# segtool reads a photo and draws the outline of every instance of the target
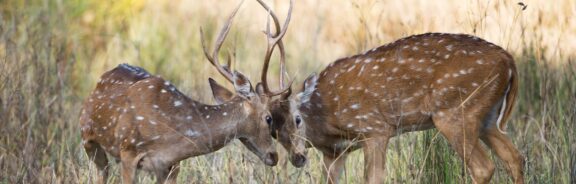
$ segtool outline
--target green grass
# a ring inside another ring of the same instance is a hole
[[[186,1],[178,2],[192,8],[184,10],[178,8],[182,4],[140,0],[104,1],[73,1],[5,0],[0,2],[0,183],[92,183],[94,165],[90,163],[80,143],[78,118],[81,102],[94,87],[99,76],[105,71],[123,62],[139,65],[170,80],[192,98],[211,103],[207,82],[208,76],[223,80],[203,58],[197,29],[202,25],[211,38],[232,8],[229,4],[236,5],[236,1],[215,4]],[[477,34],[506,47],[515,57],[520,77],[520,90],[515,112],[508,124],[509,136],[526,159],[525,178],[528,183],[574,183],[576,179],[576,60],[574,53],[575,23],[561,20],[571,20],[571,0],[558,1],[569,8],[558,8],[552,13],[558,20],[542,15],[540,20],[532,14],[547,12],[535,2],[527,2],[529,8],[526,13],[519,11],[515,4],[498,1],[486,4],[470,3],[446,5],[447,12],[455,12],[452,17],[437,17],[429,19],[425,16],[403,18],[380,8],[389,6],[407,14],[420,14],[426,10],[420,7],[412,9],[390,2],[364,1],[357,4],[342,3],[333,6],[353,8],[340,9],[318,2],[298,1],[289,32],[285,40],[288,52],[290,74],[300,81],[313,71],[318,72],[328,63],[337,58],[357,53],[413,33],[432,31],[458,31]],[[310,163],[302,169],[293,168],[283,157],[278,167],[267,167],[238,143],[234,143],[220,151],[183,161],[179,181],[185,183],[323,183],[321,155],[314,149],[309,152]],[[387,157],[387,183],[472,183],[462,163],[435,129],[422,132],[409,133],[392,138]],[[236,53],[236,68],[257,80],[264,51],[264,36],[260,33],[264,24],[263,11],[253,2],[247,0],[239,13],[225,48]],[[343,183],[361,183],[363,179],[363,158],[360,150],[349,156],[344,174]],[[511,183],[510,178],[497,158],[491,155],[498,167],[492,183]],[[118,164],[113,164],[111,182],[120,182]],[[148,175],[141,172],[139,182],[149,183],[154,180]],[[276,2],[279,13],[283,15],[285,2]],[[273,64],[270,72],[277,74],[277,64]],[[502,24],[492,23],[493,19],[502,20]],[[343,15],[334,14],[335,9],[341,10]],[[259,18],[253,20],[255,12],[259,12]],[[462,20],[456,17],[467,17],[462,25]]]

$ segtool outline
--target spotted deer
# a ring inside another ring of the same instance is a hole
[[[479,140],[485,143],[505,164],[507,170],[515,183],[523,183],[523,158],[507,136],[504,130],[513,108],[518,89],[518,78],[513,57],[500,47],[474,36],[459,34],[428,33],[404,38],[361,54],[335,61],[318,74],[312,74],[304,82],[301,93],[292,97],[289,90],[278,98],[271,100],[270,105],[273,120],[272,133],[290,153],[291,162],[298,168],[304,165],[306,152],[304,140],[308,141],[307,147],[314,147],[323,153],[327,183],[337,183],[348,154],[364,147],[365,171],[365,179],[367,183],[381,183],[384,177],[386,149],[390,138],[408,132],[436,128],[448,141],[456,152],[464,161],[475,183],[489,183],[495,168]]]
[[[121,162],[122,183],[133,183],[138,168],[155,174],[157,183],[175,183],[179,170],[179,162],[190,157],[211,153],[223,147],[237,138],[267,165],[272,166],[276,165],[278,158],[272,139],[269,133],[269,127],[273,120],[267,106],[269,100],[272,96],[283,93],[286,89],[273,92],[268,91],[259,83],[254,90],[247,77],[238,72],[231,72],[227,65],[221,65],[218,60],[219,50],[229,30],[233,18],[239,7],[232,13],[218,37],[211,56],[203,39],[202,44],[204,52],[209,61],[225,79],[233,83],[236,93],[230,93],[229,98],[216,105],[209,105],[190,99],[169,82],[159,77],[151,75],[142,68],[123,64],[102,75],[101,80],[84,104],[80,119],[81,132],[84,147],[90,159],[94,161],[99,172],[99,183],[105,183],[109,172],[107,153]]]

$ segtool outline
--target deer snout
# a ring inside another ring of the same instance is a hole
[[[268,152],[265,156],[264,160],[263,160],[265,164],[269,166],[273,166],[277,165],[278,160],[278,156],[277,152],[273,151],[275,152]]]
[[[307,160],[305,154],[299,153],[294,153],[293,155],[292,153],[290,160],[293,166],[297,167],[298,168],[302,167],[306,164]]]

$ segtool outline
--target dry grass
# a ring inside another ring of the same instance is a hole
[[[98,78],[103,72],[125,62],[141,66],[170,80],[192,98],[211,103],[207,82],[208,77],[220,78],[204,59],[200,49],[199,26],[204,27],[207,33],[213,34],[239,1],[211,1],[189,0],[165,1],[124,0],[112,1],[80,0],[61,1],[18,0],[0,0],[0,183],[92,183],[93,165],[89,163],[81,145],[77,120],[81,101],[93,89]],[[300,81],[313,71],[318,72],[332,60],[358,53],[408,35],[427,32],[453,32],[474,34],[506,48],[515,56],[521,78],[520,94],[517,107],[510,123],[509,134],[517,146],[526,157],[526,178],[529,183],[576,183],[576,78],[576,20],[576,2],[571,0],[544,1],[532,0],[523,2],[529,6],[523,11],[514,1],[461,1],[451,0],[429,1],[423,0],[389,1],[362,0],[358,1],[297,1],[286,40],[290,74]],[[316,151],[309,152],[310,162],[304,169],[295,169],[283,160],[279,167],[266,167],[240,145],[234,144],[215,153],[187,160],[182,166],[180,181],[186,183],[322,183],[320,155]],[[389,147],[387,170],[389,183],[470,183],[459,160],[450,149],[442,137],[431,131],[405,134],[394,139]],[[225,48],[236,53],[236,67],[257,81],[265,44],[264,36],[261,32],[265,24],[265,13],[255,2],[247,0],[241,8]],[[344,181],[354,183],[362,181],[363,160],[359,150],[348,159]],[[494,183],[510,183],[501,163],[493,179]],[[279,14],[285,15],[287,7],[287,1],[276,0],[271,2]],[[111,181],[119,182],[118,168],[115,164]],[[153,179],[146,175],[140,182],[150,183]],[[275,63],[271,68],[276,72],[278,67]]]

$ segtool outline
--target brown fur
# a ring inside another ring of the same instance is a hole
[[[236,138],[240,139],[245,146],[259,157],[268,165],[276,165],[277,157],[266,119],[271,117],[267,107],[268,97],[254,91],[247,78],[239,73],[234,73],[234,82],[237,94],[218,105],[205,105],[189,98],[176,89],[173,85],[161,78],[152,76],[140,68],[124,65],[120,66],[104,74],[97,86],[84,105],[80,121],[84,146],[89,156],[97,166],[100,173],[99,183],[106,183],[108,168],[106,152],[121,162],[123,183],[132,183],[136,174],[136,170],[140,168],[151,172],[156,175],[158,183],[174,183],[178,174],[178,166],[180,161],[188,158],[213,152],[223,147],[228,143]]]
[[[516,68],[512,57],[502,48],[473,36],[457,34],[428,33],[404,38],[361,54],[337,60],[317,75],[318,80],[314,75],[306,80],[302,92],[289,99],[282,98],[271,101],[274,105],[271,110],[276,121],[273,132],[279,132],[278,141],[290,144],[282,144],[293,156],[294,147],[301,145],[300,139],[305,139],[324,154],[327,182],[337,182],[344,160],[348,153],[360,148],[364,148],[366,182],[371,183],[380,183],[384,177],[386,146],[391,137],[407,132],[437,128],[467,165],[475,183],[488,183],[494,170],[494,166],[480,144],[481,139],[507,164],[508,171],[516,183],[523,183],[522,172],[522,157],[507,137],[498,130],[505,128],[505,122],[510,116],[518,89]],[[303,116],[303,127],[293,128],[296,114]],[[496,121],[496,116],[503,116],[499,127]],[[506,99],[506,107],[501,107],[502,99]],[[500,108],[504,108],[504,114],[500,114]],[[284,100],[288,103],[277,103]]]

